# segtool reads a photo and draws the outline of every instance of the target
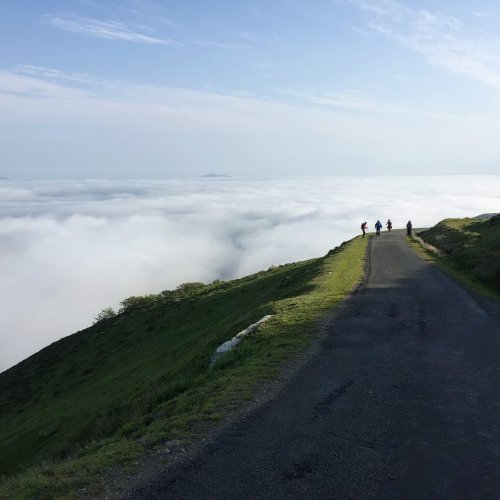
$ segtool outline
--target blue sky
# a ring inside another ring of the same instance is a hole
[[[106,178],[193,176],[213,171],[236,176],[367,174],[496,173],[500,171],[500,145],[496,135],[500,124],[500,8],[492,1],[442,1],[340,0],[172,1],[146,0],[100,1],[96,0],[0,1],[0,175],[16,179],[108,177]]]

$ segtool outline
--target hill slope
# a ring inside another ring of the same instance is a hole
[[[451,263],[462,271],[500,293],[500,214],[488,219],[469,218],[461,219],[445,219],[429,230],[424,231],[418,234],[425,242],[429,243],[444,252]]]
[[[283,361],[305,344],[315,330],[316,321],[342,299],[362,277],[366,240],[357,237],[325,257],[273,268],[242,279],[208,285],[188,284],[162,294],[126,299],[121,313],[53,344],[0,375],[0,474],[7,476],[44,461],[44,467],[35,467],[4,483],[0,496],[10,488],[20,495],[55,494],[71,491],[78,485],[85,484],[108,466],[129,460],[156,443],[189,434],[193,422],[220,418],[221,409],[250,398],[256,384],[273,376]],[[245,340],[237,349],[223,358],[212,372],[208,371],[210,356],[217,346],[266,314],[275,315],[258,334]]]

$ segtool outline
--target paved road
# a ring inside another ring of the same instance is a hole
[[[366,285],[348,303],[344,312],[331,323],[319,353],[294,376],[277,397],[244,420],[232,426],[192,461],[171,470],[145,489],[136,490],[131,498],[192,499],[410,499],[500,499],[500,321],[495,304],[484,309],[468,293],[439,271],[420,260],[406,244],[403,235],[393,233],[371,241],[369,275]]]

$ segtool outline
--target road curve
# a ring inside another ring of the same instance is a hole
[[[421,260],[407,245],[402,234],[385,234],[370,241],[368,278],[365,286],[348,301],[342,314],[332,321],[318,353],[296,374],[275,399],[227,430],[190,462],[171,468],[151,484],[128,493],[125,498],[146,499],[433,499],[500,499],[500,308],[497,304],[481,305],[466,291],[437,269]]]

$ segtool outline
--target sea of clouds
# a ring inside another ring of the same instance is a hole
[[[461,217],[500,211],[500,176],[439,176],[433,177],[329,177],[246,180],[231,178],[205,178],[178,180],[108,180],[23,182],[0,181],[0,360],[0,372],[61,337],[90,325],[95,315],[105,307],[115,307],[126,297],[171,289],[184,282],[235,278],[278,264],[324,255],[331,248],[359,234],[360,223],[367,220],[371,231],[378,217],[383,223],[390,217],[396,228],[404,226],[410,218],[416,227],[430,226],[447,217]]]

